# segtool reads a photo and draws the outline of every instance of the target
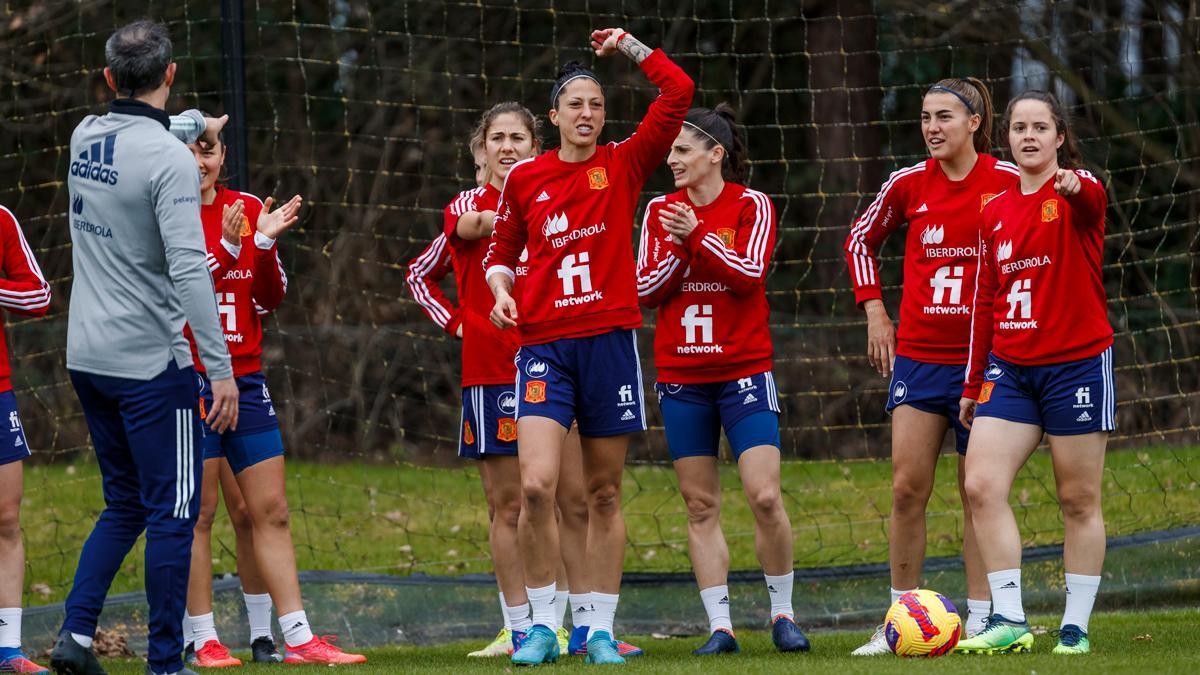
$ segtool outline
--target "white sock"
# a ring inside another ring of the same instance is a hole
[[[978,600],[967,598],[968,613],[964,629],[963,637],[974,635],[982,630],[991,611],[991,600]]]
[[[311,641],[314,637],[304,609],[279,616],[278,621],[287,647],[291,648],[301,646]]]
[[[892,605],[899,601],[900,597],[905,593],[917,590],[916,588],[912,589],[904,590],[898,590],[894,588],[890,588],[891,600]]]
[[[727,585],[719,585],[700,590],[700,597],[708,617],[710,629],[710,633],[723,628],[732,634],[733,630],[730,615],[730,602]]]
[[[185,615],[187,621],[190,625],[190,630],[195,650],[199,651],[203,647],[209,642],[218,640],[218,636],[216,631],[213,612],[210,612],[202,615]]]
[[[569,591],[563,590],[561,591],[556,591],[554,600],[555,608],[555,617],[556,623],[554,627],[555,630],[562,628],[565,622],[565,616],[568,605]]]
[[[0,648],[19,648],[21,644],[20,640],[21,632],[22,609],[18,607],[16,608],[6,608],[0,609]]]
[[[71,633],[72,638],[81,646],[88,649],[92,648],[93,641],[93,637],[75,633]]]
[[[503,592],[499,592],[499,600],[502,613],[504,630],[512,630],[512,625],[508,613],[506,600]]]
[[[794,572],[789,572],[784,575],[773,576],[764,574],[771,605],[770,615],[773,620],[775,616],[783,615],[794,619],[794,613],[792,605],[792,592],[794,577]]]
[[[528,599],[531,610],[531,617],[533,625],[541,625],[553,631],[554,627],[555,600],[556,586],[552,582],[550,585],[539,588],[527,588]]]
[[[573,627],[579,627],[590,626],[594,608],[593,609],[590,593],[569,594],[569,603],[571,608],[572,622]]]
[[[607,594],[594,591],[591,594],[593,609],[592,622],[589,626],[589,639],[599,631],[605,631],[615,639],[614,629],[615,615],[619,599],[619,594]]]
[[[520,605],[510,606],[506,606],[506,613],[508,624],[511,630],[519,632],[527,632],[532,626],[532,621],[530,615],[530,603],[524,603]]]
[[[249,594],[243,593],[250,631],[250,639],[251,643],[260,637],[273,638],[271,624],[272,602],[271,596],[267,593],[261,594]]]
[[[989,573],[987,577],[991,589],[992,605],[992,613],[1014,622],[1022,622],[1026,619],[1022,604],[1021,589],[1021,568],[1016,568]]]
[[[1066,589],[1066,606],[1061,626],[1072,624],[1077,625],[1086,635],[1089,620],[1100,583],[1102,577],[1065,573]]]

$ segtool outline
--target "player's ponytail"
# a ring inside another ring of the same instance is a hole
[[[688,111],[684,123],[684,128],[690,130],[707,150],[720,145],[725,152],[722,164],[722,176],[726,181],[743,184],[748,174],[748,155],[745,143],[740,134],[736,120],[736,111],[729,103],[720,103],[714,109],[702,108],[693,108]]]
[[[518,117],[526,128],[532,139],[534,154],[539,152],[541,145],[540,130],[541,126],[540,121],[528,108],[515,101],[504,101],[494,105],[482,114],[469,140],[469,146],[473,155],[477,148],[485,147],[486,138],[491,126],[499,116],[506,114],[512,114]]]
[[[973,136],[973,146],[977,153],[984,154],[990,152],[993,141],[993,122],[995,113],[990,91],[982,81],[974,77],[965,78],[948,78],[938,81],[927,90],[926,94],[941,92],[952,94],[962,102],[969,115],[980,115],[980,124]]]
[[[1082,165],[1082,159],[1074,132],[1070,124],[1070,120],[1062,105],[1051,92],[1040,90],[1028,90],[1012,98],[1007,106],[1002,128],[1007,132],[1011,122],[1012,111],[1017,103],[1023,100],[1030,100],[1039,101],[1048,106],[1055,123],[1057,132],[1063,136],[1064,141],[1057,151],[1057,161],[1060,168],[1072,169]]]

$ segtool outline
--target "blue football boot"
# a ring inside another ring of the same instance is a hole
[[[587,640],[587,650],[586,663],[602,665],[615,665],[624,664],[625,660],[619,653],[617,643],[607,631],[598,630]]]
[[[729,653],[735,654],[740,652],[740,648],[733,634],[723,628],[719,628],[712,633],[705,644],[692,652],[695,655],[700,656],[715,655]]]
[[[517,666],[528,666],[556,662],[559,655],[558,639],[556,633],[548,627],[538,624],[530,629],[512,655],[512,663]],[[514,646],[517,642],[516,633],[514,630]]]
[[[773,643],[780,652],[807,652],[810,648],[810,642],[792,618],[786,615],[780,614],[773,618],[772,637]]]

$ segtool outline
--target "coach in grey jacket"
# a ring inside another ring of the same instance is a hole
[[[171,60],[171,42],[165,25],[142,21],[118,29],[106,43],[106,82],[118,95],[105,116],[87,116],[73,132],[68,180],[74,273],[68,323],[67,367],[84,412],[102,475],[106,507],[83,548],[66,609],[66,619],[50,661],[59,672],[102,673],[90,648],[101,609],[114,574],[144,528],[147,533],[145,583],[150,608],[148,673],[186,673],[180,657],[193,528],[198,511],[202,442],[197,397],[197,378],[183,328],[189,323],[213,387],[214,403],[209,422],[218,432],[236,425],[238,392],[219,321],[200,219],[198,170],[191,153],[170,131],[165,106],[177,67]]]

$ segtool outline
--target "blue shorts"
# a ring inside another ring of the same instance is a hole
[[[31,455],[19,415],[14,391],[10,390],[0,393],[0,466],[22,460]],[[2,420],[7,420],[6,426]]]
[[[1066,363],[1036,366],[1022,366],[1010,363],[989,354],[989,362],[976,413],[977,417],[991,417],[1040,426],[1047,434],[1063,436],[1115,430],[1115,399],[1111,347],[1096,356]]]
[[[660,382],[655,385],[663,418],[670,453],[673,460],[694,456],[717,456],[720,432],[723,427],[736,460],[748,449],[762,445],[780,447],[779,418],[780,408],[773,375],[770,371],[735,380],[700,384],[673,384]]]
[[[962,425],[959,416],[966,366],[928,363],[897,355],[895,359],[886,410],[889,415],[900,405],[908,405],[924,412],[947,417],[954,432],[956,450],[961,456],[966,454],[970,431]]]
[[[543,344],[524,346],[516,353],[518,416],[537,416],[552,419],[568,429],[577,420],[580,435],[586,437],[605,437],[646,430],[640,361],[637,350],[635,330],[624,329],[588,337],[562,339]]]
[[[239,413],[237,429],[217,435],[205,421],[204,460],[226,458],[235,474],[262,461],[285,454],[279,425],[264,375],[261,371],[235,378],[239,389]],[[201,420],[205,419],[213,401],[210,381],[204,374],[198,374],[200,385],[200,406]]]
[[[517,439],[516,420],[517,400],[512,385],[475,385],[463,389],[463,399],[458,456],[467,459],[482,459],[488,455],[516,456],[517,452]]]

